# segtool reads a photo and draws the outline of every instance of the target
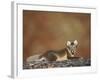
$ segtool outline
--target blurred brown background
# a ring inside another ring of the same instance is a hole
[[[78,44],[79,43],[76,56],[80,56],[86,58],[90,58],[90,25],[90,16],[92,15],[85,13],[75,13],[59,12],[55,12],[37,11],[33,11],[23,10],[23,60],[25,61],[27,57],[28,57],[35,54],[43,54],[45,51],[50,50],[57,50],[61,49],[65,47],[65,45],[64,45],[66,40],[78,40]]]

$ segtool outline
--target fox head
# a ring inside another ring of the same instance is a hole
[[[67,41],[65,45],[66,45],[66,49],[67,49],[70,57],[74,57],[75,53],[76,53],[76,49],[78,44],[78,41],[76,40],[72,41]]]

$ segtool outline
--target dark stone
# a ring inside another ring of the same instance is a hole
[[[62,61],[38,61],[36,62],[34,61],[30,63],[26,63],[23,65],[23,69],[38,69],[43,68],[41,69],[48,68],[55,68],[60,67],[58,68],[65,67],[78,67],[87,66],[91,66],[91,62],[90,59],[77,58],[73,58],[68,60]]]

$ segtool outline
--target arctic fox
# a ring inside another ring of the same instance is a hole
[[[55,50],[57,51],[53,50],[50,50],[46,52],[38,58],[50,61],[59,61],[68,60],[70,58],[75,56],[76,50],[78,43],[78,41],[76,40],[74,41],[70,42],[72,41],[67,41],[65,44],[65,48],[60,50]]]
[[[34,55],[32,58],[32,56],[27,59],[27,62],[34,61],[61,61],[68,60],[70,58],[75,57],[76,50],[78,43],[78,41],[76,40],[72,41],[69,41],[65,42],[65,48],[60,50],[50,50],[45,52],[44,54],[40,55]]]

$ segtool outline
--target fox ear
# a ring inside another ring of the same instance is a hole
[[[74,42],[75,45],[78,45],[78,41],[76,39]]]
[[[67,41],[67,46],[68,46],[72,43],[70,41]]]

